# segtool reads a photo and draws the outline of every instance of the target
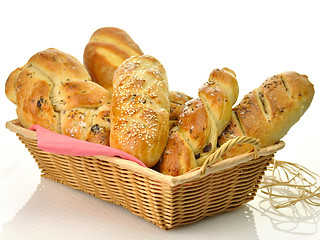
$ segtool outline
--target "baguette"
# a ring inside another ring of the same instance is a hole
[[[219,145],[221,145],[229,140],[239,136],[248,136],[260,139],[261,147],[265,147],[274,144],[284,137],[292,126],[296,123],[309,107],[313,98],[314,92],[313,84],[309,81],[307,76],[291,71],[272,76],[264,81],[261,86],[255,89],[244,97],[240,103],[233,110],[231,121],[218,140]],[[252,146],[245,144],[235,146],[226,153],[222,158],[227,158],[244,153],[248,151],[252,150]]]
[[[120,65],[115,73],[113,83],[113,90],[111,108],[111,127],[110,146],[124,151],[138,158],[149,167],[154,166],[159,160],[166,145],[169,129],[169,96],[167,76],[164,68],[158,60],[153,57],[145,55],[134,56],[126,60]]]

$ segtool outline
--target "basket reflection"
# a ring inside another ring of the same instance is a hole
[[[0,235],[0,240],[9,239],[31,239],[35,240],[42,239],[129,239],[187,239],[221,237],[225,239],[229,239],[233,238],[242,239],[239,235],[239,228],[244,239],[258,239],[252,212],[249,207],[244,206],[235,211],[225,213],[215,216],[206,218],[193,224],[177,227],[169,231],[165,231],[143,219],[133,214],[120,206],[110,203],[101,200],[84,193],[42,177],[40,183],[30,199],[20,211],[16,214],[12,220],[3,225],[2,233]]]

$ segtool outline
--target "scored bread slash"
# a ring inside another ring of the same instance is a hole
[[[288,71],[283,73],[272,76],[268,78],[257,88],[247,94],[233,110],[231,121],[218,140],[220,146],[229,140],[241,136],[247,136],[259,139],[262,147],[273,145],[286,135],[290,128],[296,123],[309,107],[312,101],[314,94],[314,85],[309,81],[307,76],[292,71]],[[223,156],[229,158],[246,152],[252,150],[252,147],[246,144],[239,146],[235,146]]]

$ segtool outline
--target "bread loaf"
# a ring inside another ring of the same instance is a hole
[[[22,126],[28,128],[35,124],[37,124],[55,132],[64,134],[82,140],[108,145],[109,143],[110,121],[109,117],[111,96],[109,92],[102,87],[95,83],[91,82],[89,74],[79,61],[72,56],[52,48],[40,52],[31,57],[27,64],[11,73],[6,83],[6,95],[17,107],[17,115]]]
[[[178,125],[171,130],[166,147],[158,167],[161,173],[174,176],[180,175],[198,166],[202,165],[207,156],[216,150],[217,139],[223,130],[229,123],[231,116],[232,106],[237,99],[239,89],[235,74],[233,71],[227,68],[220,69],[214,69],[209,76],[209,81],[204,84],[199,90],[199,98],[186,102],[178,119]]]
[[[232,118],[230,123],[219,138],[219,144],[221,145],[229,140],[239,136],[248,136],[260,139],[261,146],[264,147],[274,144],[287,134],[288,130],[296,123],[308,108],[313,98],[314,92],[314,88],[307,76],[294,72],[286,72],[270,77],[259,87],[255,89],[244,97],[240,103],[233,110]],[[243,143],[241,146],[238,145],[229,150],[223,157],[226,158],[241,154],[245,152],[250,151],[252,147]]]
[[[115,71],[122,62],[128,58],[135,55],[139,55],[144,54],[139,47],[125,31],[121,29],[112,27],[105,27],[97,30],[93,33],[88,43],[85,48],[84,53],[84,64],[88,71],[93,81],[106,88],[111,94],[113,90],[113,76]]]
[[[169,96],[167,76],[164,68],[156,58],[146,55],[141,55],[132,57],[126,60],[120,65],[115,73],[113,83],[113,90],[111,108],[111,127],[110,144],[111,146],[124,151],[138,158],[145,163],[148,167],[152,167],[158,162],[166,145],[169,129]]]

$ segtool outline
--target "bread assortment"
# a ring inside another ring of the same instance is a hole
[[[50,130],[82,140],[114,147],[129,153],[143,161],[149,167],[154,167],[164,174],[175,176],[180,175],[202,165],[206,158],[220,146],[231,139],[241,136],[249,136],[259,139],[262,147],[274,144],[280,140],[308,109],[313,99],[314,89],[307,76],[294,72],[286,72],[269,77],[263,84],[246,95],[237,106],[233,107],[238,98],[239,88],[235,73],[227,68],[213,70],[210,75],[208,81],[199,88],[198,98],[193,98],[179,91],[169,91],[168,79],[164,67],[155,57],[144,54],[140,48],[125,31],[117,28],[101,28],[94,32],[84,50],[83,65],[71,55],[52,48],[41,51],[32,56],[24,66],[16,69],[9,76],[5,85],[6,97],[15,104],[18,118],[23,127],[28,128],[36,123]],[[253,150],[251,146],[244,144],[233,146],[222,158],[227,158]]]
[[[167,145],[159,164],[159,168],[160,172],[168,175],[177,176],[183,174],[196,167],[202,165],[207,156],[214,152],[216,149],[218,137],[229,123],[231,118],[232,106],[237,100],[239,89],[235,73],[230,69],[225,68],[221,69],[214,69],[211,73],[207,82],[198,91],[199,98],[188,101],[184,106],[178,120],[178,125],[171,130]]]
[[[161,63],[152,56],[144,55],[139,55],[130,58],[123,62],[118,68],[114,76],[111,109],[111,125],[110,146],[124,151],[138,158],[149,167],[154,166],[159,160],[166,145],[169,131],[169,110],[170,112],[168,82],[165,70]]]

